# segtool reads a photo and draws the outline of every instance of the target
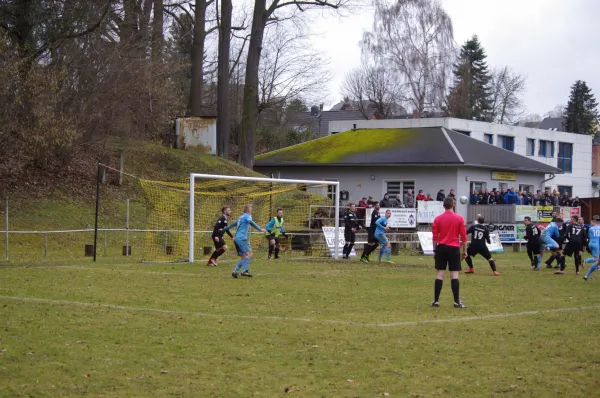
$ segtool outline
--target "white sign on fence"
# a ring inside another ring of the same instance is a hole
[[[391,228],[416,228],[416,209],[412,208],[381,208],[379,212],[382,217],[384,217],[386,211],[390,210],[392,213],[390,220],[388,222],[388,226]],[[371,216],[373,209],[369,208],[366,213],[366,226],[369,227],[370,226]]]
[[[442,201],[417,201],[417,222],[422,223],[432,224],[435,218],[439,215],[443,214],[445,210]]]
[[[501,243],[513,243],[517,242],[517,226],[514,224],[490,224],[489,227],[490,233],[498,233]]]
[[[334,255],[335,230],[335,227],[322,227],[323,233],[331,256],[333,257]],[[339,237],[338,248],[339,246],[338,254],[341,258],[342,254],[342,249],[345,244],[344,233],[344,227],[339,227]],[[350,256],[352,257],[356,256],[356,252],[353,246]]]
[[[530,217],[533,222],[538,221],[538,210],[536,206],[516,205],[515,208],[515,217],[517,222],[523,222],[525,217]]]
[[[423,251],[425,255],[433,255],[433,237],[431,232],[418,232],[419,240]],[[500,252],[504,252],[500,239],[499,235],[494,233],[490,235],[491,244],[486,244],[491,253],[495,253]]]

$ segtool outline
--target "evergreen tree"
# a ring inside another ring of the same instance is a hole
[[[450,116],[464,119],[484,121],[491,121],[494,117],[490,100],[490,86],[491,74],[488,68],[486,61],[487,56],[478,38],[475,34],[471,39],[467,40],[461,49],[458,63],[454,65],[453,73],[455,77],[454,85],[447,99],[447,111]]]
[[[598,114],[597,108],[598,104],[594,96],[585,81],[577,80],[572,86],[569,101],[565,110],[564,115],[565,131],[580,134],[596,134]]]

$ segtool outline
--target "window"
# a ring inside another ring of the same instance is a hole
[[[471,135],[471,132],[470,131],[466,131],[462,130],[454,129],[454,131],[458,132],[464,135],[469,136]]]
[[[395,198],[396,194],[402,193],[402,195],[406,194],[409,189],[413,190],[413,194],[415,185],[413,181],[385,181],[386,190],[385,192],[389,193],[391,198]]]
[[[483,191],[486,189],[486,184],[487,183],[483,182],[472,181],[470,184],[471,192],[473,192],[473,190],[477,190],[478,192]]]
[[[558,156],[558,168],[565,172],[572,172],[572,157],[573,147],[572,149],[573,144],[567,143],[563,143],[559,143]]]
[[[484,134],[484,141],[488,143],[493,145],[493,134]]]
[[[573,196],[572,193],[572,186],[559,186],[561,185],[557,186],[557,189],[561,196],[565,195],[566,192],[568,196]]]
[[[500,181],[499,186],[500,191],[501,189],[505,189],[508,190],[508,183],[505,183],[501,182]]]
[[[529,156],[534,156],[535,154],[535,140],[533,139],[527,139],[526,155]]]
[[[333,185],[328,185],[327,188],[327,197],[332,201],[334,200],[335,194],[335,186]],[[339,180],[335,179],[324,179],[324,181],[331,181],[336,182]]]
[[[498,135],[499,140],[498,145],[504,149],[511,151],[514,151],[514,137],[508,136]]]
[[[553,158],[554,156],[554,142],[550,141],[540,140],[539,143],[539,147],[538,156],[542,157]]]
[[[534,186],[532,185],[526,185],[520,184],[519,187],[519,192],[525,192],[534,193]]]

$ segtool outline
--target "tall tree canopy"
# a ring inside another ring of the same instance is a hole
[[[569,100],[564,112],[565,131],[580,134],[595,134],[597,128],[598,112],[597,108],[598,104],[594,96],[585,81],[577,80],[572,86]]]

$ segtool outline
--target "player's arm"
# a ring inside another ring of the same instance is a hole
[[[467,234],[472,234],[474,231],[474,227],[472,224],[467,231]]]
[[[235,227],[237,227],[238,223],[238,220],[236,220],[236,221],[229,225],[222,230],[225,232],[227,232],[231,229]]]
[[[491,243],[490,233],[488,228],[486,228],[486,231],[484,237],[485,235],[485,239],[488,244],[492,244]]]
[[[272,218],[267,224],[265,227],[266,231],[267,232],[272,235],[273,235],[272,229],[275,223],[275,218]]]
[[[224,231],[229,235],[230,238],[233,238],[233,235],[230,230],[228,230]]]
[[[248,221],[249,223],[249,224],[257,230],[261,232],[266,232],[266,229],[263,229],[254,222],[250,216]]]
[[[466,228],[463,221],[460,226],[459,233],[459,234],[461,241],[463,253],[463,258],[466,258],[467,252],[467,241]]]
[[[432,225],[432,239],[433,249],[435,253],[435,251],[437,246],[438,234],[438,230],[437,219],[434,219],[434,223]]]

